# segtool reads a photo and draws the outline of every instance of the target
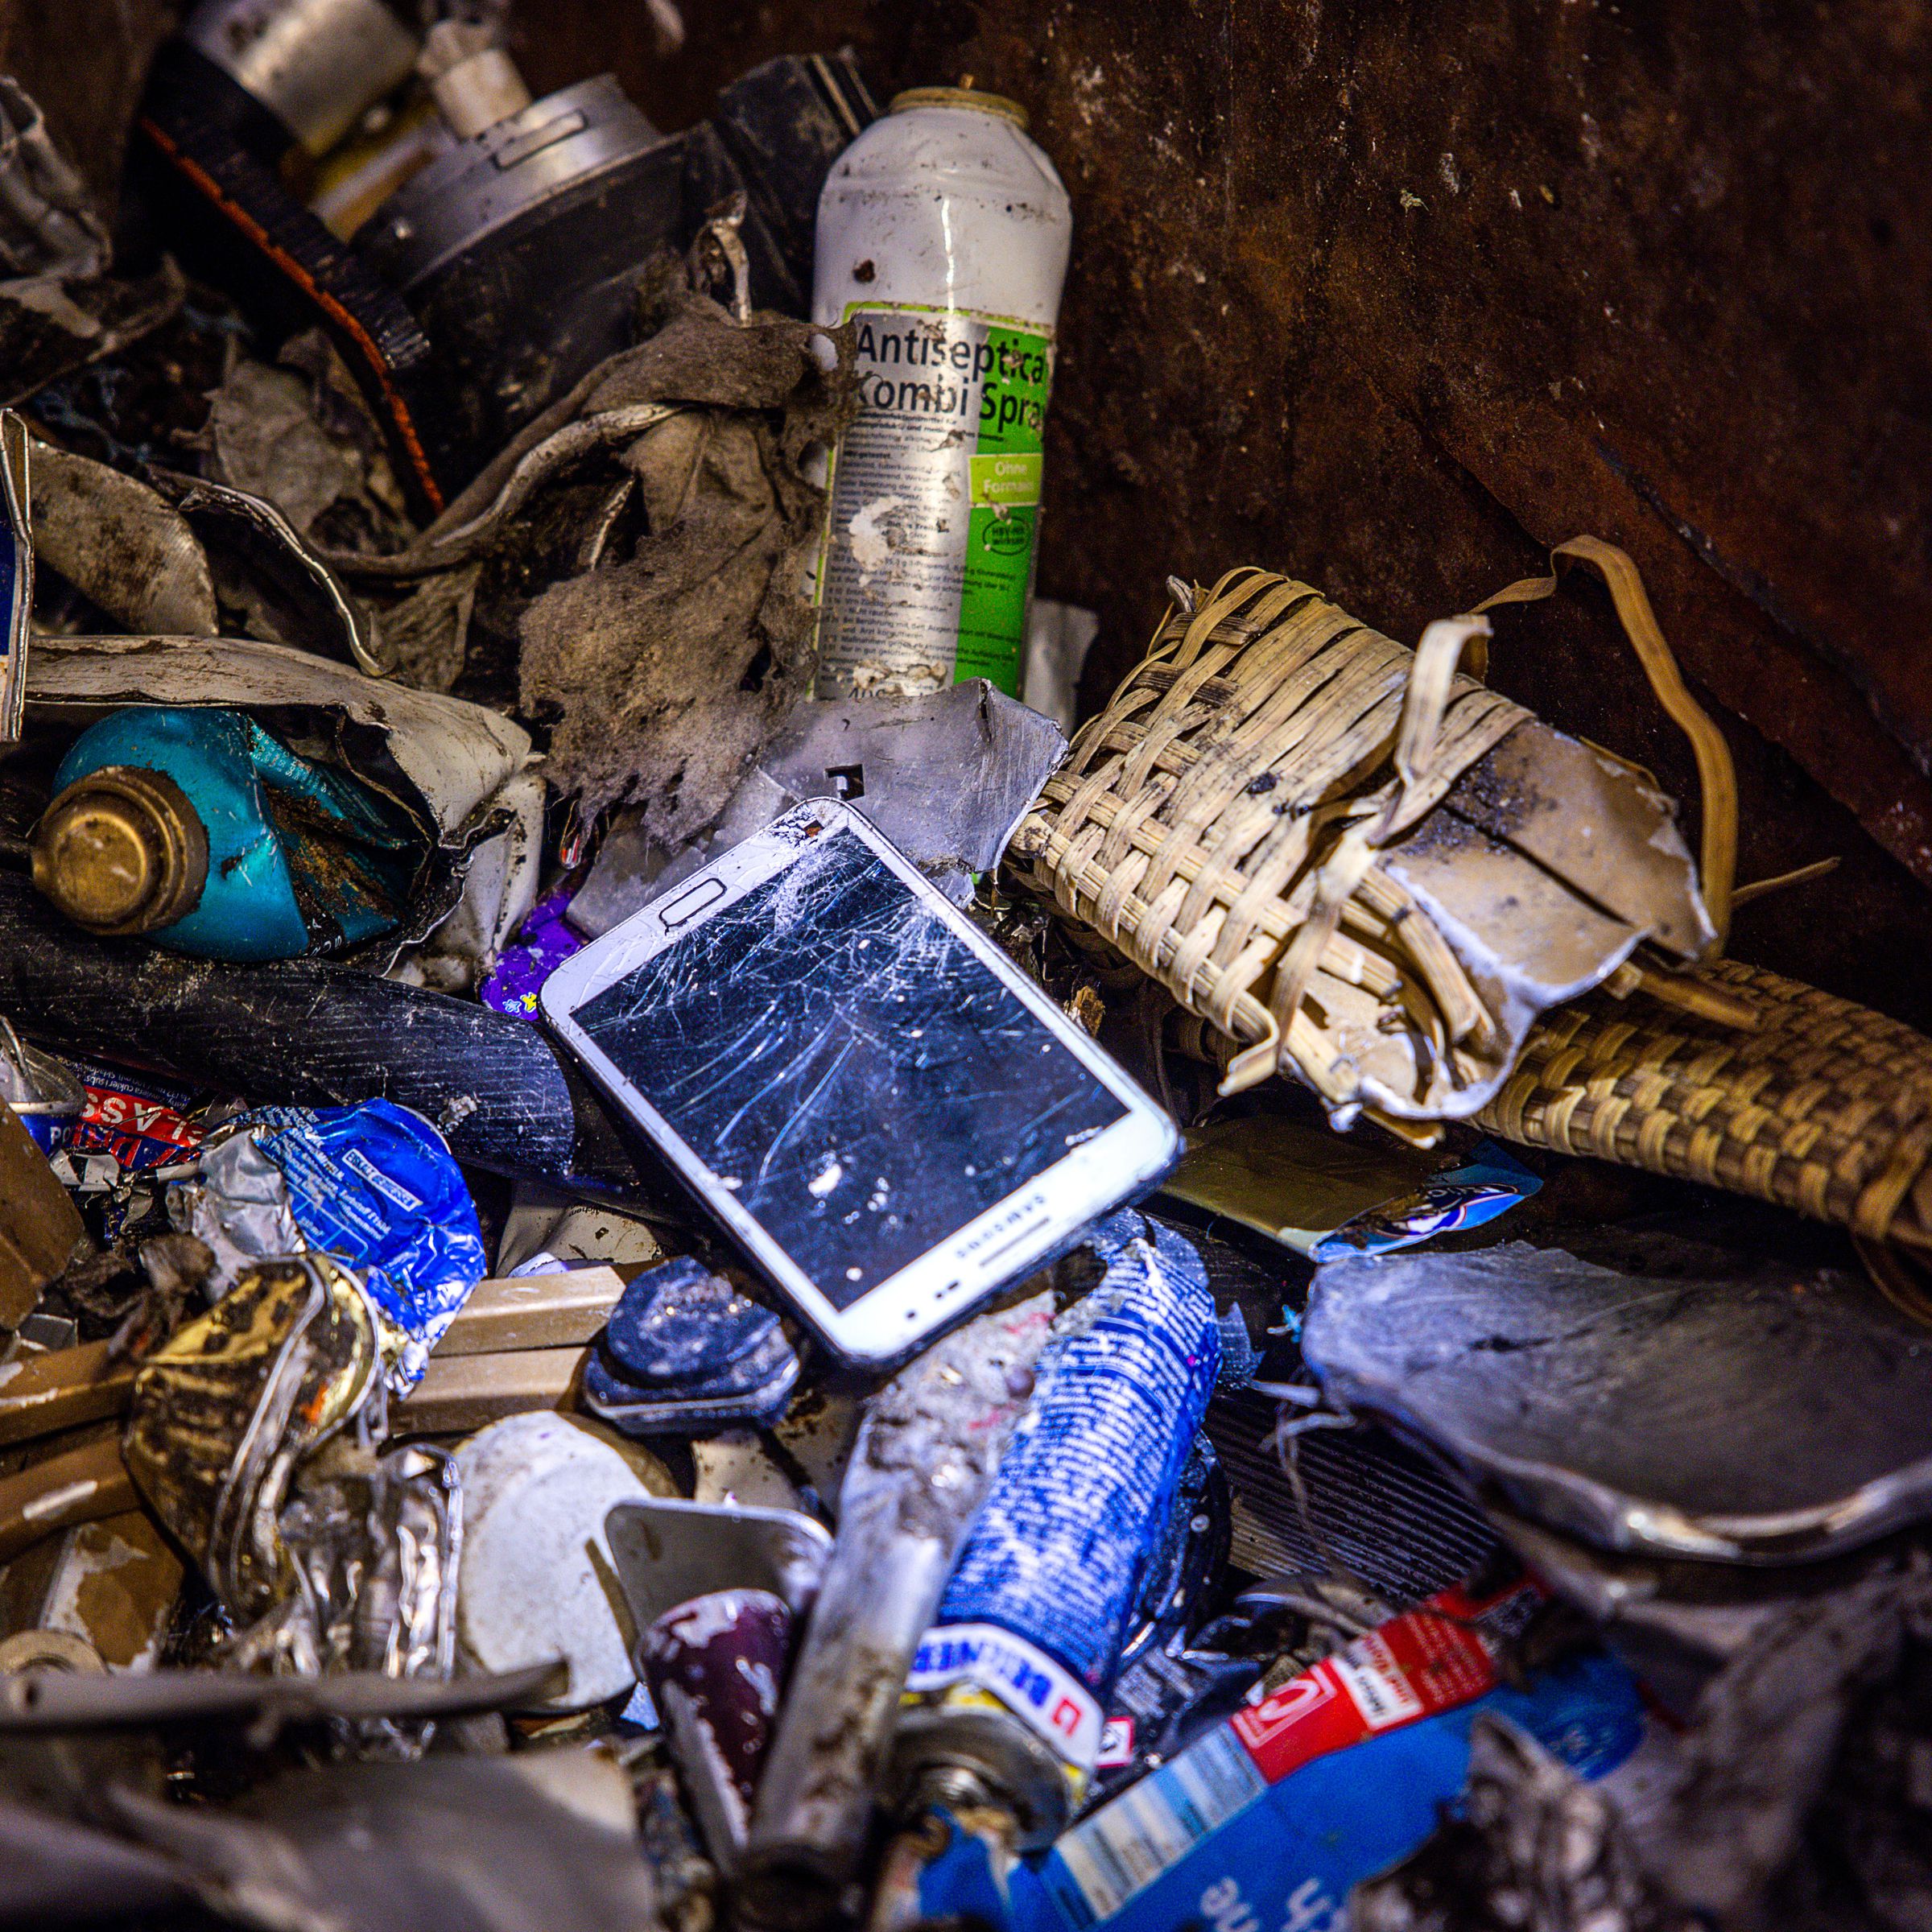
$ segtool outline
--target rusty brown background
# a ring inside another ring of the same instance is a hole
[[[125,148],[148,61],[176,18],[178,9],[167,0],[0,0],[0,70],[16,77],[43,109],[59,140],[82,169],[104,206],[112,206]]]
[[[1932,10],[1885,0],[1737,0],[1720,8],[1641,0],[1439,0],[1426,8],[1294,0],[687,0],[687,47],[658,59],[642,6],[624,0],[520,0],[517,47],[539,89],[609,68],[667,129],[698,118],[719,84],[768,55],[851,43],[878,89],[962,77],[1021,98],[1068,182],[1078,225],[1051,427],[1041,589],[1102,613],[1090,702],[1133,660],[1155,621],[1169,572],[1207,578],[1245,561],[1294,572],[1400,639],[1539,565],[1541,546],[1580,530],[1608,535],[1636,555],[1682,663],[1723,716],[1740,767],[1743,879],[1839,853],[1838,874],[1740,914],[1735,949],[1932,1025],[1932,678],[1926,666],[1932,451],[1932,221],[1926,213]],[[1624,653],[1601,599],[1587,592],[1499,617],[1496,681],[1555,721],[1642,760],[1688,800],[1692,769]],[[0,0],[0,56],[36,89],[91,172],[109,178],[126,80],[167,10],[149,0]]]
[[[1927,494],[1932,489],[1932,229],[1926,190],[1932,12],[1883,0],[1687,6],[1659,0],[1439,0],[1428,8],[1248,0],[692,0],[687,50],[656,59],[639,8],[525,0],[522,57],[546,84],[611,66],[665,126],[694,118],[718,84],[768,54],[850,42],[879,89],[964,76],[1022,100],[1071,191],[1078,227],[1050,439],[1042,592],[1094,605],[1104,620],[1090,702],[1132,662],[1153,626],[1169,571],[1207,578],[1245,561],[1291,571],[1401,639],[1538,565],[1542,545],[1591,530],[1631,550],[1686,670],[1724,717],[1744,790],[1741,878],[1840,853],[1836,876],[1740,914],[1736,948],[1930,1022],[1932,699]],[[1500,617],[1496,681],[1558,722],[1643,760],[1687,799],[1694,774],[1593,594]]]

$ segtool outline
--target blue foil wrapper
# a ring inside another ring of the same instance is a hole
[[[1104,1224],[1097,1246],[1108,1265],[1101,1284],[1063,1319],[1067,1332],[1048,1345],[1035,1407],[1002,1463],[941,1602],[936,1637],[946,1626],[993,1625],[1045,1654],[1098,1697],[1108,1690],[1116,1671],[1150,1551],[1158,1548],[1220,1367],[1220,1338],[1203,1265],[1191,1247],[1170,1230],[1141,1224],[1131,1235],[1118,1215]]]
[[[351,1107],[313,1109],[286,1105],[256,1109],[243,1118],[262,1154],[281,1170],[288,1187],[291,1212],[303,1237],[359,1274],[394,1344],[387,1379],[393,1391],[404,1393],[420,1379],[429,1353],[488,1268],[481,1227],[466,1184],[441,1135],[423,1117],[386,1100],[376,1099]]]

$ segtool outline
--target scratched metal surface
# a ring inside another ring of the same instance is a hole
[[[1564,1253],[1512,1241],[1469,1254],[1429,1253],[1332,1264],[1318,1269],[1302,1337],[1304,1356],[1331,1402],[1382,1418],[1435,1450],[1525,1515],[1606,1547],[1767,1562],[1823,1555],[1860,1546],[1922,1515],[1932,1488],[1932,1336],[1852,1273],[1769,1257],[1702,1276],[1608,1269]],[[1674,1264],[1678,1245],[1665,1241],[1662,1257]]]

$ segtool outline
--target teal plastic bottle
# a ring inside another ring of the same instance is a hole
[[[35,884],[68,916],[97,933],[144,935],[172,950],[211,959],[254,963],[344,950],[396,927],[427,848],[408,815],[364,782],[298,756],[246,714],[234,710],[133,707],[114,712],[82,733],[56,771],[55,795],[34,834]]]

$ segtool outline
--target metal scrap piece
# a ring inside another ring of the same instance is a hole
[[[130,632],[155,631],[210,638],[220,630],[215,589],[206,555],[188,520],[151,485],[106,464],[70,452],[35,438],[32,450],[31,529],[38,559],[56,571]]]
[[[283,1773],[228,1810],[189,1809],[117,1785],[108,1803],[122,1827],[173,1858],[204,1901],[233,1922],[281,1932],[443,1932],[456,1923],[480,1932],[650,1932],[661,1925],[656,1884],[639,1847],[628,1773],[610,1759],[588,1751],[552,1751],[502,1757],[451,1755],[410,1764],[352,1763]]]
[[[127,1467],[163,1524],[196,1558],[224,1605],[236,1616],[252,1620],[270,1611],[298,1587],[293,1558],[278,1526],[281,1507],[297,1464],[353,1415],[378,1383],[377,1318],[359,1282],[324,1254],[317,1253],[258,1264],[205,1315],[183,1327],[145,1364],[135,1378],[124,1450]]]
[[[743,1888],[748,1907],[765,1923],[809,1926],[830,1916],[857,1866],[899,1699],[917,1644],[930,1626],[961,1541],[976,1515],[1009,1439],[1032,1399],[1033,1370],[1051,1324],[1052,1297],[1044,1293],[968,1323],[919,1356],[874,1398],[861,1427],[840,1494],[838,1532],[765,1769],[744,1859]]]
[[[1446,1455],[1472,1481],[1497,1490],[1523,1514],[1608,1547],[1743,1562],[1787,1561],[1849,1548],[1932,1512],[1932,1334],[1892,1308],[1861,1277],[1774,1260],[1714,1279],[1616,1273],[1563,1253],[1513,1243],[1468,1254],[1431,1253],[1330,1264],[1318,1270],[1302,1334],[1303,1354],[1333,1403],[1378,1415]]]

